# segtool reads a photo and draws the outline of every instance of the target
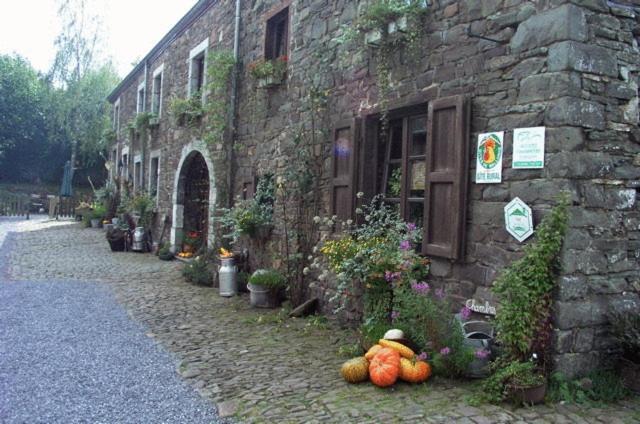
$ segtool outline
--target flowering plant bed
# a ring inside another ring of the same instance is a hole
[[[250,64],[248,67],[250,75],[256,80],[259,88],[267,88],[276,86],[282,84],[286,75],[288,60],[287,56],[282,56],[272,60],[266,59],[261,59]]]

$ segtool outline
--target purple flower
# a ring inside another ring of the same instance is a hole
[[[427,352],[422,351],[419,355],[416,356],[417,360],[424,361],[428,359],[428,356]]]
[[[391,320],[395,320],[400,316],[400,312],[395,310],[391,312]]]
[[[451,353],[451,349],[449,347],[445,347],[440,350],[440,354],[443,356],[446,356],[450,354]]]
[[[436,289],[435,294],[437,298],[441,300],[444,299],[445,295],[444,289],[440,288],[438,289]]]
[[[402,240],[400,243],[400,249],[404,251],[410,250],[411,246],[410,241],[408,240]]]
[[[385,279],[388,283],[392,283],[396,280],[400,278],[401,274],[400,272],[385,271]]]
[[[414,281],[414,282],[411,283],[411,287],[413,291],[420,295],[425,295],[429,293],[430,289],[430,288],[429,284],[423,281],[418,283]]]
[[[481,359],[485,359],[489,357],[491,353],[489,350],[483,349],[477,349],[474,354],[476,358]]]
[[[464,306],[460,311],[461,318],[466,321],[467,320],[471,317],[472,311],[471,309],[466,306]]]
[[[412,231],[416,230],[416,224],[414,223],[407,223],[407,229],[408,231]]]

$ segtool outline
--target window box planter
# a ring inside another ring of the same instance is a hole
[[[511,384],[507,386],[511,399],[515,405],[534,405],[543,403],[546,393],[547,383],[545,382],[536,386],[524,386],[515,384]]]
[[[408,24],[408,20],[407,16],[402,16],[388,24],[388,32],[390,36],[395,34],[399,35],[403,33],[407,32]]]
[[[152,127],[158,127],[160,123],[160,121],[158,117],[153,117],[149,119],[149,126]]]
[[[268,76],[261,78],[257,79],[257,87],[263,89],[276,87],[282,84],[284,79],[283,76],[277,77],[279,76]]]
[[[364,33],[364,40],[367,45],[374,46],[379,46],[382,38],[382,32],[379,30],[370,30]]]

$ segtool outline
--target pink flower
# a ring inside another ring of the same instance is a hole
[[[402,240],[400,243],[400,249],[404,251],[407,251],[411,249],[411,245],[409,240]]]
[[[385,271],[385,279],[388,283],[392,283],[396,280],[400,278],[401,274],[400,272]]]
[[[461,318],[466,321],[467,320],[471,317],[472,311],[471,309],[466,306],[464,306],[460,311]]]
[[[429,358],[427,352],[422,351],[419,355],[416,356],[417,360],[424,361]]]
[[[440,354],[443,356],[446,356],[450,354],[451,353],[451,349],[449,347],[445,347],[440,350]]]
[[[414,223],[407,223],[407,229],[408,231],[412,231],[416,230],[416,224]]]
[[[413,282],[411,283],[411,287],[413,291],[420,295],[425,295],[429,293],[430,289],[430,288],[429,284],[423,281],[418,283],[417,282]]]
[[[485,359],[489,357],[491,353],[489,350],[483,349],[477,349],[474,354],[476,358],[481,359]]]
[[[440,288],[438,289],[436,289],[435,294],[437,298],[441,300],[444,299],[445,295],[444,289]]]

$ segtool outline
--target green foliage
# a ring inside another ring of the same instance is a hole
[[[139,215],[139,219],[136,225],[149,229],[152,223],[153,210],[156,204],[155,199],[145,192],[140,192],[131,198],[128,203],[127,208],[130,213]]]
[[[567,379],[562,373],[554,373],[551,375],[550,382],[546,398],[553,402],[558,402],[584,404],[596,404],[616,402],[623,399],[629,395],[629,393],[622,383],[620,379],[613,371],[607,370],[596,370],[583,378],[574,380]]]
[[[167,242],[164,242],[158,251],[158,256],[160,260],[164,260],[166,261],[171,260],[175,257],[174,256],[170,249],[171,248],[171,244]]]
[[[232,208],[219,208],[220,215],[214,218],[215,221],[220,222],[222,226],[228,232],[222,236],[230,241],[231,244],[235,244],[242,234],[251,237],[255,237],[258,229],[268,227],[272,224],[273,214],[273,206],[275,199],[275,191],[273,175],[265,175],[260,180],[256,188],[256,192],[253,198],[242,200],[238,198]]]
[[[392,171],[391,176],[389,179],[388,187],[388,194],[392,197],[400,197],[401,192],[402,178],[402,168],[398,167]]]
[[[186,264],[182,270],[182,274],[187,281],[195,284],[202,285],[211,285],[212,281],[212,274],[207,260],[201,256],[196,256],[193,260]]]
[[[107,213],[107,209],[104,205],[100,204],[95,204],[97,205],[94,205],[93,209],[90,215],[90,219],[97,219],[101,220],[105,217]]]
[[[199,125],[204,112],[202,101],[202,94],[198,91],[190,97],[186,99],[173,96],[169,102],[169,111],[173,118],[176,125],[181,126],[185,126],[193,128]]]
[[[217,142],[221,142],[231,113],[229,108],[230,102],[228,94],[228,88],[232,73],[235,66],[236,62],[233,52],[225,50],[216,50],[209,53],[207,59],[207,70],[206,99],[203,111],[207,118],[206,125],[204,131],[204,140],[209,144]]]
[[[627,359],[635,363],[640,364],[640,314],[637,307],[631,307],[620,310],[611,312],[609,318],[612,325],[612,332],[623,352],[623,356]]]
[[[551,294],[555,286],[556,274],[559,266],[558,259],[566,228],[568,216],[567,208],[569,201],[566,194],[543,220],[536,230],[536,238],[534,242],[525,247],[523,257],[504,269],[494,284],[493,290],[500,299],[500,307],[495,321],[499,340],[508,359],[524,361],[528,360],[537,349],[542,349],[538,354],[544,354],[544,347],[539,342],[548,336],[551,302]]]
[[[360,31],[379,30],[386,32],[389,23],[403,16],[412,17],[419,17],[427,11],[425,0],[374,0],[366,9],[364,14],[361,18],[358,27]]]
[[[337,351],[337,355],[344,358],[352,358],[358,356],[362,356],[364,353],[362,348],[359,343],[353,343],[349,344],[346,344],[339,347]]]
[[[248,281],[251,284],[255,286],[259,286],[270,289],[275,289],[284,288],[286,285],[286,280],[282,274],[275,270],[271,270],[259,269],[254,272],[251,276]]]
[[[500,360],[492,365],[493,372],[491,376],[482,381],[480,388],[472,397],[471,402],[475,404],[487,402],[490,403],[499,403],[508,399],[510,395],[509,385],[515,385],[527,387],[540,385],[545,382],[545,377],[537,371],[535,364],[532,362],[508,361]]]
[[[287,65],[287,56],[283,56],[273,60],[261,59],[252,63],[248,66],[249,72],[252,77],[257,80],[268,78],[272,78],[277,81],[281,81],[286,73]]]

